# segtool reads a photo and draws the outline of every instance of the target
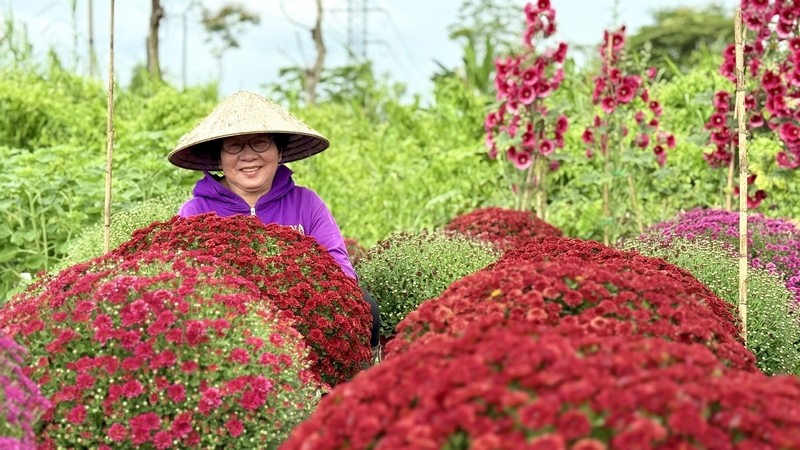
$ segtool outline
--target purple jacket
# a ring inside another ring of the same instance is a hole
[[[193,191],[194,197],[186,202],[178,211],[178,215],[183,217],[215,211],[219,216],[229,216],[238,214],[255,215],[266,224],[275,223],[291,227],[306,235],[312,236],[325,247],[342,268],[345,274],[357,280],[357,276],[350,262],[344,241],[339,228],[332,215],[320,197],[313,191],[305,187],[295,185],[292,176],[292,171],[287,167],[280,164],[275,175],[271,190],[259,199],[255,207],[251,208],[243,199],[225,187],[208,172],[204,170],[205,176],[197,182]]]

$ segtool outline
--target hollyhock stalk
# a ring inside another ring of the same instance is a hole
[[[656,72],[654,68],[649,69],[646,77],[633,73],[638,67],[630,68],[624,57],[623,49],[625,26],[614,32],[605,31],[604,44],[600,48],[603,61],[602,73],[594,78],[595,88],[592,98],[594,104],[601,106],[602,114],[595,116],[593,124],[586,128],[583,135],[583,142],[588,145],[587,156],[591,157],[596,147],[603,153],[603,212],[604,216],[603,225],[604,242],[608,245],[611,240],[611,227],[617,223],[610,206],[610,198],[616,172],[626,172],[627,182],[634,213],[640,233],[644,232],[644,226],[636,197],[636,188],[627,163],[623,163],[622,156],[626,153],[651,147],[660,167],[666,163],[666,149],[675,147],[675,139],[673,135],[660,131],[658,118],[662,113],[661,107],[655,99],[651,100],[644,79],[654,79]],[[634,129],[629,130],[628,125],[632,117],[636,123]],[[619,151],[613,151],[618,145]]]
[[[560,85],[564,77],[563,64],[566,57],[567,45],[563,42],[538,54],[535,47],[536,40],[543,40],[555,33],[555,13],[548,0],[541,0],[534,4],[529,3],[525,6],[526,30],[523,35],[523,53],[495,59],[496,72],[494,84],[497,90],[498,109],[487,115],[484,126],[489,157],[496,160],[501,152],[509,164],[503,164],[504,171],[515,195],[515,209],[525,211],[529,210],[535,194],[535,206],[537,218],[544,219],[546,206],[546,178],[548,173],[558,169],[558,161],[549,159],[555,150],[563,148],[564,137],[569,125],[569,118],[546,105],[546,100]]]

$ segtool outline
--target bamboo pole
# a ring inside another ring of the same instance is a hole
[[[94,44],[93,21],[93,0],[88,0],[88,31],[89,61],[89,76],[93,78],[95,70],[94,63],[94,57],[95,59],[94,50]]]
[[[114,140],[113,116],[114,75],[114,0],[110,0],[110,43],[109,64],[108,85],[107,108],[107,143],[105,193],[104,226],[104,252],[108,253],[110,249],[110,230],[112,163]]]
[[[610,243],[609,234],[609,226],[611,219],[610,215],[609,196],[609,182],[608,178],[609,174],[610,150],[610,146],[608,144],[608,137],[603,147],[605,156],[604,163],[604,172],[606,176],[606,179],[603,184],[603,199],[604,221],[604,243],[607,247]],[[612,36],[609,33],[606,49],[606,57],[607,61],[606,68],[606,73],[610,72],[613,40]]]
[[[736,102],[734,114],[738,122],[739,162],[739,184],[740,188],[739,203],[740,208],[739,223],[740,252],[739,259],[739,309],[742,326],[742,337],[745,345],[747,341],[747,293],[748,259],[747,224],[747,183],[748,173],[746,149],[747,125],[744,104],[745,91],[743,53],[744,40],[741,9],[737,7],[735,15],[735,40],[736,62]]]
[[[732,211],[732,204],[733,184],[735,161],[734,157],[735,155],[735,147],[733,141],[730,144],[731,160],[729,164],[728,171],[727,185],[726,202],[726,211]]]

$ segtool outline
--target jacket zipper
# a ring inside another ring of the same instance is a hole
[[[251,207],[250,209],[251,215],[256,215],[256,212],[255,207]]]

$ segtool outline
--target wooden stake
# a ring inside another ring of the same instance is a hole
[[[110,0],[110,6],[111,10],[110,19],[110,43],[109,66],[108,85],[107,108],[107,155],[105,193],[104,228],[104,252],[108,253],[110,249],[110,226],[111,204],[112,168],[112,163],[114,140],[113,116],[114,75],[114,0]]]
[[[604,220],[604,243],[607,247],[610,243],[609,232],[609,226],[611,219],[610,215],[609,196],[609,181],[607,180],[603,183],[603,198]],[[610,73],[613,39],[609,33],[606,51],[606,56],[607,62],[606,71]],[[610,150],[607,139],[605,144],[603,146],[605,156],[604,163],[604,172],[607,178],[609,174]]]
[[[726,211],[732,211],[733,180],[734,171],[735,165],[735,148],[733,140],[730,145],[731,156],[731,160],[729,164],[728,171],[727,185],[726,202]]]
[[[740,188],[739,203],[740,208],[739,227],[740,248],[739,265],[739,309],[742,326],[742,337],[745,345],[747,341],[747,282],[748,268],[747,215],[747,184],[748,172],[746,152],[747,125],[744,104],[745,93],[743,53],[744,40],[741,9],[737,7],[735,17],[736,84],[736,101],[734,115],[738,122],[739,162],[739,184]]]

